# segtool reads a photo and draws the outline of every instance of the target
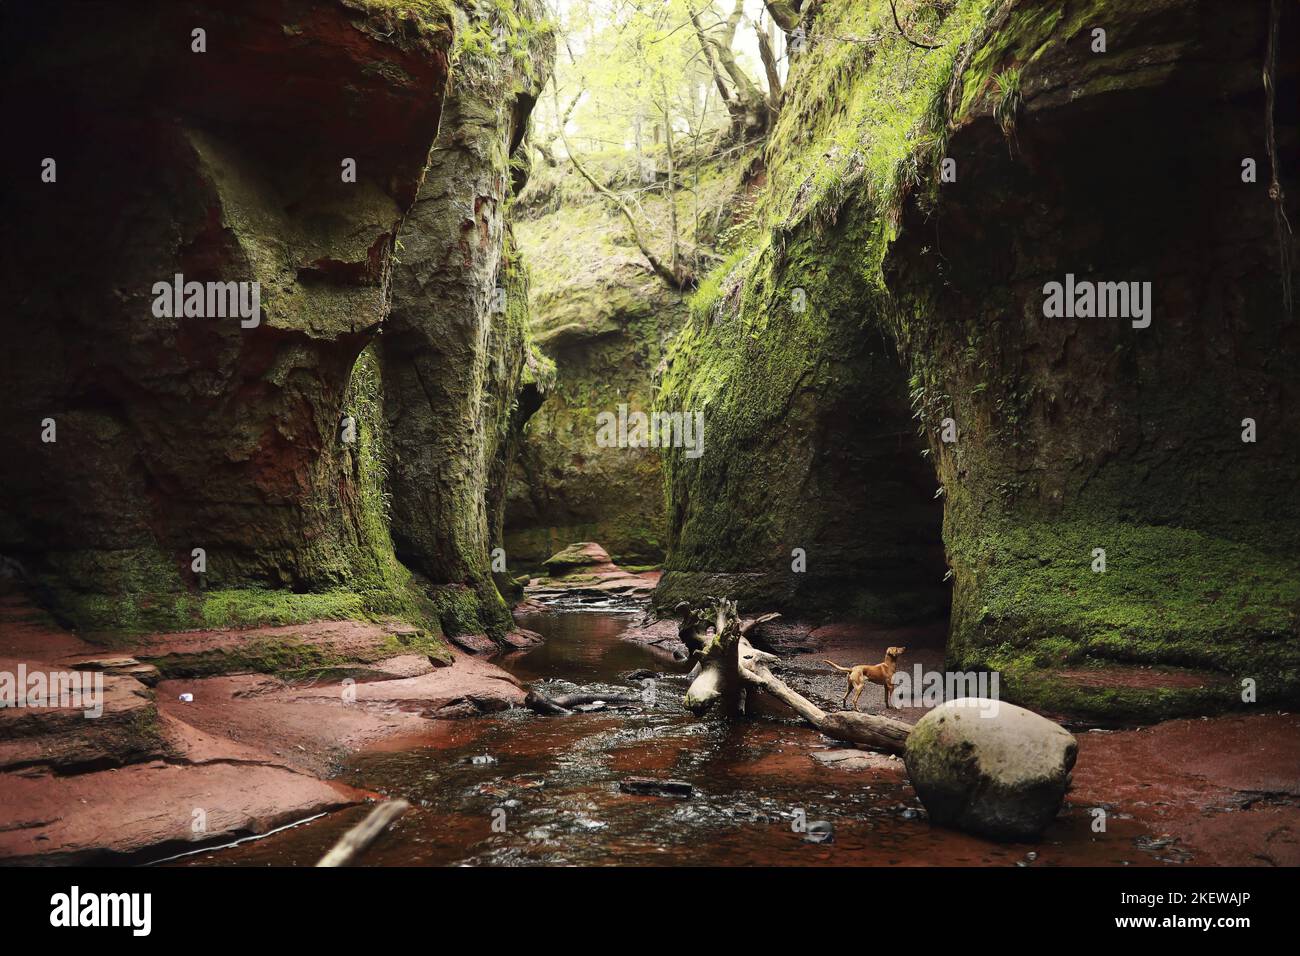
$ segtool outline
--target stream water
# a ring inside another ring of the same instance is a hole
[[[605,612],[535,614],[519,623],[546,636],[546,644],[496,661],[526,682],[535,682],[551,696],[575,691],[646,696],[636,709],[542,718],[522,709],[456,722],[441,722],[427,739],[395,741],[351,758],[339,776],[344,782],[385,795],[406,797],[416,806],[364,856],[367,865],[543,864],[806,865],[1013,865],[1017,863],[1151,863],[1151,857],[1134,851],[1131,839],[1093,841],[1084,820],[1059,823],[1041,846],[1001,845],[930,826],[899,765],[882,759],[879,768],[847,771],[814,759],[813,752],[835,750],[833,741],[775,712],[741,723],[694,719],[680,704],[687,682],[681,667],[619,637],[633,617]],[[239,845],[190,856],[182,864],[311,865],[368,810],[360,806]],[[620,782],[635,776],[685,781],[694,789],[687,799],[623,793]],[[799,821],[829,821],[833,839],[816,843],[795,824]],[[652,679],[627,675],[640,669],[656,672]]]

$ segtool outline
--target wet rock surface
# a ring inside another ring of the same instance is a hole
[[[902,766],[897,757],[855,749],[816,751],[811,756],[815,761],[838,770],[856,771],[879,770],[894,772],[901,772]]]
[[[433,662],[428,654],[406,653],[389,628],[367,622],[326,621],[281,628],[145,636],[111,655],[60,628],[20,597],[10,592],[0,606],[0,671],[80,672],[102,678],[101,717],[87,718],[83,706],[0,709],[0,858],[15,862],[91,862],[148,860],[258,833],[366,799],[365,792],[327,780],[350,753],[392,738],[433,733],[449,719],[471,717],[520,705],[525,693],[515,678],[494,665],[458,652]],[[139,659],[157,660],[162,669],[139,673]],[[273,673],[249,672],[275,663],[281,669]],[[291,657],[282,652],[291,634]]]
[[[259,833],[364,799],[363,794],[290,770],[243,761],[214,761],[195,766],[156,762],[133,764],[114,771],[59,778],[47,776],[0,776],[0,791],[7,808],[0,836],[0,857],[11,863],[74,863],[133,862],[185,852],[212,842],[223,842]]]
[[[1300,722],[1298,714],[1270,712],[1257,715],[1175,720],[1138,730],[1078,732],[1079,755],[1067,804],[1069,814],[1094,820],[1103,811],[1109,827],[1137,823],[1149,830],[1151,852],[1165,863],[1300,866]]]
[[[694,787],[685,781],[645,777],[629,777],[619,782],[619,788],[622,792],[639,795],[667,797],[677,799],[688,799],[694,794]]]

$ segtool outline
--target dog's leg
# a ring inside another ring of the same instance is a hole
[[[881,683],[884,690],[885,710],[891,709],[890,699],[892,684],[892,678]]]

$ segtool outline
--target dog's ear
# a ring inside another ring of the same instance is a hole
[[[901,656],[902,654],[906,652],[907,648],[905,646],[897,648],[897,654]]]

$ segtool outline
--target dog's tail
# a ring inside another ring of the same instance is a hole
[[[845,672],[851,672],[853,668],[847,667],[843,667],[831,661],[827,660],[823,660],[823,662],[829,664],[833,667],[840,671]]]

